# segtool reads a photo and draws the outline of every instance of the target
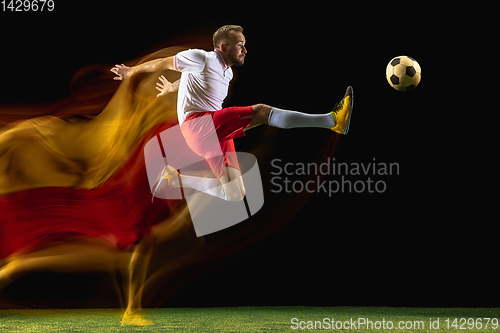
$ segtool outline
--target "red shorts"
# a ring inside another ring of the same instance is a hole
[[[231,107],[222,109],[218,111],[202,112],[195,112],[190,114],[186,119],[181,126],[181,131],[189,147],[197,154],[205,158],[214,174],[219,179],[223,173],[225,165],[240,169],[236,156],[233,139],[240,137],[245,136],[243,129],[248,127],[252,119],[252,106],[246,107]]]

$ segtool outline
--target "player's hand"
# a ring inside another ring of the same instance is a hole
[[[110,70],[110,71],[117,75],[117,76],[112,79],[117,80],[124,80],[130,73],[131,69],[132,68],[124,65],[125,64],[118,65],[118,64]]]
[[[166,94],[172,90],[172,84],[166,79],[164,75],[163,75],[159,77],[159,82],[156,83],[156,89],[161,92],[156,96],[158,97],[162,96]]]

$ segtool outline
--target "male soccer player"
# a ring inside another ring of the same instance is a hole
[[[309,114],[281,109],[263,104],[244,107],[234,107],[222,108],[223,102],[227,95],[229,84],[233,76],[231,66],[243,66],[247,52],[242,27],[237,25],[225,25],[217,30],[213,36],[214,51],[210,52],[197,49],[192,49],[180,52],[174,56],[153,60],[134,67],[117,65],[110,70],[117,75],[114,80],[122,80],[137,73],[161,71],[166,69],[181,72],[181,79],[171,84],[164,76],[160,76],[157,88],[160,92],[159,96],[178,90],[178,101],[177,110],[180,127],[186,142],[193,151],[206,159],[216,178],[209,178],[181,175],[171,166],[165,167],[155,188],[155,192],[164,186],[191,188],[230,201],[239,201],[244,198],[245,190],[235,153],[234,139],[245,135],[247,130],[263,124],[285,129],[304,127],[313,127],[330,129],[340,134],[347,134],[353,109],[353,89],[349,85],[343,98],[331,112],[323,114]],[[214,130],[219,142],[205,140]],[[212,145],[220,145],[220,149],[216,149],[212,149]],[[222,151],[222,156],[212,153],[215,151]]]

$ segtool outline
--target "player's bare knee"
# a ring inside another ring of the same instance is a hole
[[[271,106],[264,104],[257,104],[252,106],[253,110],[253,117],[260,120],[260,123],[268,124],[267,123],[269,117],[269,114],[272,108]]]

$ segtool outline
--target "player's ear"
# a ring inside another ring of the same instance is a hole
[[[225,43],[221,43],[220,47],[220,51],[224,53],[227,53],[228,52],[227,47]]]

